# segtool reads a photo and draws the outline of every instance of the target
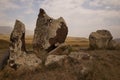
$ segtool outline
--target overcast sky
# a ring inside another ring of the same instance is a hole
[[[120,39],[120,0],[0,0],[0,26],[9,26],[13,27],[16,19],[18,19],[25,23],[27,29],[34,30],[36,23],[37,16],[40,8],[41,8],[45,9],[48,15],[56,19],[57,18],[61,17],[60,16],[64,17],[65,20],[69,29],[69,36],[88,37],[90,33],[99,29],[105,29],[110,30],[114,37],[115,38],[119,37]]]

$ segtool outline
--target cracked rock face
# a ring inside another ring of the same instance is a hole
[[[89,44],[91,49],[108,49],[109,47],[110,42],[112,39],[113,38],[111,34],[108,30],[97,30],[96,32],[92,32],[89,37],[90,44],[89,42]]]
[[[33,50],[36,52],[40,52],[41,50],[45,50],[49,52],[50,51],[57,47],[58,46],[65,41],[66,37],[68,33],[68,29],[66,24],[63,18],[61,17],[57,19],[52,19],[54,18],[49,17],[43,9],[40,9],[40,14],[39,12],[36,24],[36,27],[34,33],[33,46]]]

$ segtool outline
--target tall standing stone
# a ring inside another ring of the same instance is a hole
[[[10,38],[10,47],[9,45],[10,51],[9,63],[10,67],[11,67],[15,69],[21,68],[34,69],[38,67],[38,65],[39,67],[41,63],[41,59],[39,59],[33,52],[29,53],[31,52],[28,52],[29,54],[26,53],[25,42],[25,26],[21,21],[17,20],[16,20],[13,31],[12,32]]]
[[[49,17],[43,9],[40,9],[40,14],[39,12],[36,24],[36,27],[34,32],[33,45],[33,50],[38,53],[43,50],[48,51],[48,52],[52,50],[65,41],[66,37],[68,33],[68,29],[66,24],[63,18],[61,17],[57,19],[52,19],[54,18]]]
[[[10,47],[9,45],[10,51],[10,60],[14,60],[20,56],[23,52],[26,52],[25,43],[25,26],[21,21],[17,20],[16,20],[13,31],[12,32],[10,36]]]

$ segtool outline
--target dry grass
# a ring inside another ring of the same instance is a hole
[[[5,48],[5,50],[9,48],[9,43],[10,39],[9,41],[10,36],[8,35],[0,35],[0,53],[4,51],[1,50],[4,50]],[[32,41],[33,37],[31,36],[26,36],[25,42],[26,40],[26,46],[27,50],[32,50]]]
[[[7,35],[1,35],[0,33],[0,39],[2,40],[9,41],[9,37],[11,36]]]
[[[89,42],[87,38],[74,37],[67,37],[66,41],[65,41],[68,45],[81,47],[88,47]]]

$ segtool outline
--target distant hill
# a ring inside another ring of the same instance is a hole
[[[10,34],[12,30],[12,27],[6,26],[0,26],[0,34]]]
[[[13,28],[9,26],[0,26],[0,34],[10,34],[12,32]],[[26,35],[33,35],[33,31],[27,29],[26,31]]]
[[[67,41],[88,41],[88,39],[84,37],[72,37],[68,36],[66,40]]]

